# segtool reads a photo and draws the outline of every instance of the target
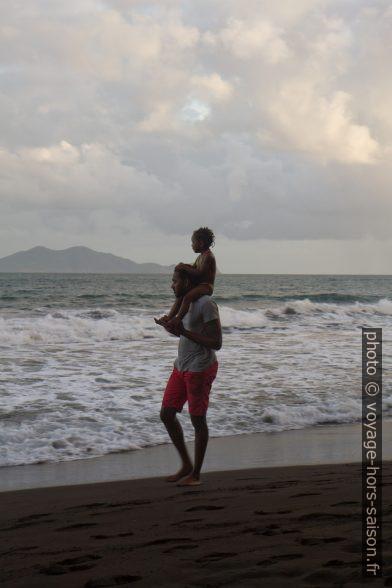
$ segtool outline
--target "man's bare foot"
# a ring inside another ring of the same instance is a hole
[[[183,466],[176,474],[166,477],[165,480],[169,482],[176,482],[181,479],[189,475],[192,471],[193,467],[194,466],[191,465],[187,466]]]
[[[199,478],[196,478],[192,473],[186,477],[179,482],[178,482],[177,486],[192,486],[201,485],[202,482],[201,482]]]

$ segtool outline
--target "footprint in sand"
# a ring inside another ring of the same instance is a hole
[[[361,504],[357,501],[342,501],[344,502],[340,502],[330,505],[334,507],[341,506],[352,506]]]
[[[141,544],[142,547],[156,545],[162,545],[168,543],[177,542],[190,541],[194,541],[190,538],[186,537],[174,537],[172,538],[164,538],[158,539]]]
[[[207,554],[197,559],[196,562],[201,563],[217,561],[238,555],[237,553],[231,552],[212,552],[214,553]]]
[[[42,514],[30,515],[16,519],[16,522],[8,527],[3,527],[0,531],[11,531],[14,529],[23,529],[23,527],[31,527],[34,525],[45,523],[51,523],[55,519],[49,519],[45,521],[40,520],[50,515],[47,512]]]
[[[204,530],[203,529],[225,528],[237,526],[243,524],[243,521],[223,521],[225,522],[221,522],[213,523],[215,522],[209,523],[205,523],[204,525],[200,525],[199,524],[198,529]]]
[[[299,553],[295,553],[291,554],[284,554],[273,556],[270,558],[261,561],[256,564],[259,566],[269,566],[279,562],[288,561],[301,558],[303,557],[303,554]]]
[[[75,524],[69,525],[56,529],[56,531],[62,531],[87,528],[89,527],[96,526],[99,524],[97,523],[79,523]]]
[[[318,538],[313,537],[309,538],[302,538],[300,541],[301,544],[305,546],[319,545],[322,543],[335,543],[343,541],[347,540],[346,539],[341,537],[334,537]]]
[[[85,584],[85,588],[107,588],[131,583],[136,582],[142,578],[142,576],[134,575],[117,575],[113,576],[91,580],[90,580]]]
[[[91,538],[96,540],[109,539],[120,537],[126,537],[133,536],[134,534],[134,532],[124,532],[122,533],[110,535],[98,534],[100,535],[91,535]]]
[[[55,519],[50,519],[52,520],[44,521],[31,521],[19,522],[9,526],[10,527],[2,528],[1,531],[7,531],[12,530],[19,529],[40,524],[43,522],[50,522],[54,520]]]
[[[287,487],[294,486],[298,484],[298,481],[288,481],[286,482],[280,482],[266,485],[265,488],[265,489],[270,490],[283,489]]]
[[[102,502],[94,502],[96,503],[91,503],[82,505],[78,505],[70,507],[65,508],[64,510],[67,511],[81,510],[95,508],[101,507],[105,507],[110,505],[110,503]]]
[[[127,506],[137,506],[150,504],[153,502],[152,501],[144,499],[136,499],[134,500],[121,502],[109,503],[108,506],[112,508],[115,508]]]
[[[322,541],[322,539],[312,538],[303,538],[301,539],[300,540],[300,544],[306,546],[310,546],[319,545]]]
[[[199,545],[197,544],[187,544],[183,545],[176,545],[170,548],[163,551],[163,553],[170,553],[175,551],[180,550],[194,549],[199,547]]]
[[[198,518],[196,519],[188,519],[177,522],[174,522],[170,524],[170,526],[185,525],[191,523],[200,522],[204,520],[205,519]]]
[[[92,554],[86,554],[88,555],[81,556],[74,558],[70,558],[53,563],[48,566],[41,567],[40,572],[41,574],[50,575],[59,575],[66,574],[71,572],[85,570],[93,568],[95,566],[91,562],[95,560],[102,559],[102,557],[98,555]]]
[[[290,496],[290,498],[296,498],[305,497],[314,496],[318,496],[321,494],[319,493],[302,493],[298,494]]]
[[[332,513],[316,512],[314,513],[308,513],[303,515],[298,518],[299,521],[310,521],[315,520],[320,521],[324,520],[325,521],[333,521],[337,519],[342,520],[343,518],[348,519],[353,519],[353,513],[340,513],[338,514]]]
[[[44,518],[51,515],[49,514],[51,513],[42,513],[40,514],[35,514],[22,517],[18,519],[18,522],[25,522],[38,519]]]
[[[90,537],[93,539],[99,540],[108,539],[112,537],[111,535],[106,535],[100,534],[98,535],[91,535]]]
[[[90,503],[82,505],[78,505],[66,508],[65,511],[80,511],[93,509],[98,508],[110,509],[114,508],[129,507],[151,504],[151,500],[141,499],[135,499],[135,500],[120,502],[100,502]]]
[[[222,506],[210,505],[199,505],[197,506],[196,506],[186,509],[187,512],[199,511],[208,510],[220,510],[226,507]]]

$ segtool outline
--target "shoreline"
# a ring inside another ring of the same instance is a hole
[[[213,472],[231,471],[290,466],[305,466],[329,464],[356,463],[361,462],[361,422],[352,424],[326,425],[278,432],[266,432],[210,438],[206,456],[201,475]],[[0,467],[0,493],[37,488],[56,487],[154,478],[158,478],[177,470],[179,461],[175,448],[169,443],[133,451],[106,455],[100,457],[44,464],[10,466]],[[383,456],[385,461],[392,460],[392,421],[383,421]],[[187,442],[189,452],[193,456],[193,442]]]

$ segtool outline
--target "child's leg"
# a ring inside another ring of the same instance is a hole
[[[182,297],[178,297],[175,301],[170,310],[169,313],[165,319],[166,321],[169,320],[175,316],[179,310],[180,309],[183,298]],[[161,319],[165,317],[161,317]]]
[[[211,296],[213,292],[213,289],[211,285],[206,283],[202,283],[192,289],[183,297],[182,302],[176,314],[176,320],[177,318],[180,322],[188,311],[191,303],[206,294]]]

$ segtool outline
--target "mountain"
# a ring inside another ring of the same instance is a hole
[[[137,263],[130,260],[107,253],[97,252],[86,247],[78,246],[62,250],[52,250],[45,247],[35,247],[29,250],[18,252],[0,259],[0,272],[43,273],[169,273],[173,271],[174,265],[164,266],[153,263]]]

